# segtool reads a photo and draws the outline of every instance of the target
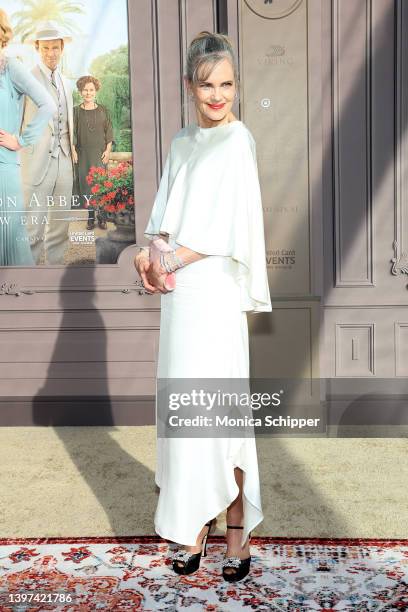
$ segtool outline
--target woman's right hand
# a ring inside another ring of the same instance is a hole
[[[4,130],[0,129],[0,146],[8,149],[12,151],[18,151],[22,148],[16,136]]]
[[[143,251],[139,252],[134,259],[134,264],[137,271],[141,279],[146,290],[152,293],[158,293],[159,289],[150,284],[147,278],[147,273],[149,269],[150,263],[148,255]]]
[[[75,148],[73,148],[72,151],[72,155],[73,163],[76,164],[78,163],[78,156],[77,152]]]
[[[162,267],[158,261],[150,263],[146,276],[150,285],[152,285],[162,293],[164,294],[169,292],[165,285],[168,274]]]

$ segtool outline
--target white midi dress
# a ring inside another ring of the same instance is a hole
[[[145,233],[150,238],[159,234],[168,234],[171,247],[185,246],[209,256],[176,271],[176,289],[161,296],[161,318],[157,378],[249,379],[249,361],[247,312],[271,311],[271,304],[266,269],[262,208],[256,164],[255,144],[249,131],[242,122],[236,121],[216,128],[201,128],[193,124],[180,131],[173,139],[151,215]],[[195,545],[197,537],[204,524],[215,517],[234,501],[239,493],[233,470],[238,467],[244,471],[243,485],[244,527],[242,535],[242,545],[250,532],[263,520],[255,437],[219,438],[157,438],[157,463],[155,480],[160,492],[155,518],[155,529],[160,536],[183,545]]]

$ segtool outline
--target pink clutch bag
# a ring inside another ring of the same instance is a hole
[[[156,238],[150,242],[150,251],[149,258],[150,262],[158,261],[162,253],[173,251],[166,241],[161,238]],[[176,285],[176,276],[175,272],[167,273],[165,284],[165,288],[169,291],[174,290]]]

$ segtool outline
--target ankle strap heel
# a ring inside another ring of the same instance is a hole
[[[227,528],[234,529],[241,529],[245,528],[243,526],[239,526],[227,525]]]
[[[251,555],[246,559],[241,559],[236,556],[231,556],[224,559],[222,566],[222,574],[225,581],[230,582],[236,582],[241,580],[249,574],[251,559]],[[243,526],[227,525],[227,529],[243,529]],[[250,539],[251,533],[248,533],[248,540]]]

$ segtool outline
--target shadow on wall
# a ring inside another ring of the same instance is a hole
[[[68,266],[61,282],[60,298],[63,317],[52,356],[46,380],[33,401],[33,424],[39,426],[52,426],[80,476],[79,482],[72,484],[72,495],[82,489],[84,481],[102,509],[110,528],[98,526],[99,519],[90,514],[91,502],[88,495],[75,496],[70,509],[71,523],[79,530],[73,533],[72,527],[67,527],[68,533],[63,533],[63,526],[47,515],[44,519],[44,533],[52,536],[101,535],[133,536],[150,532],[154,535],[153,518],[157,500],[153,472],[123,448],[114,436],[121,431],[114,424],[114,416],[109,391],[107,365],[107,336],[103,319],[95,305],[94,278],[95,266],[82,267],[82,274],[89,291],[81,291],[83,298],[80,311],[74,307],[73,293],[68,290],[75,286],[75,266]],[[72,382],[72,399],[61,395],[61,382],[68,379]],[[91,378],[98,395],[92,396],[85,394]],[[70,482],[58,481],[63,499]],[[58,525],[58,533],[47,534],[52,523]],[[143,493],[143,504],[137,502],[140,489]],[[130,440],[138,440],[137,435]],[[53,490],[54,496],[59,491]]]

